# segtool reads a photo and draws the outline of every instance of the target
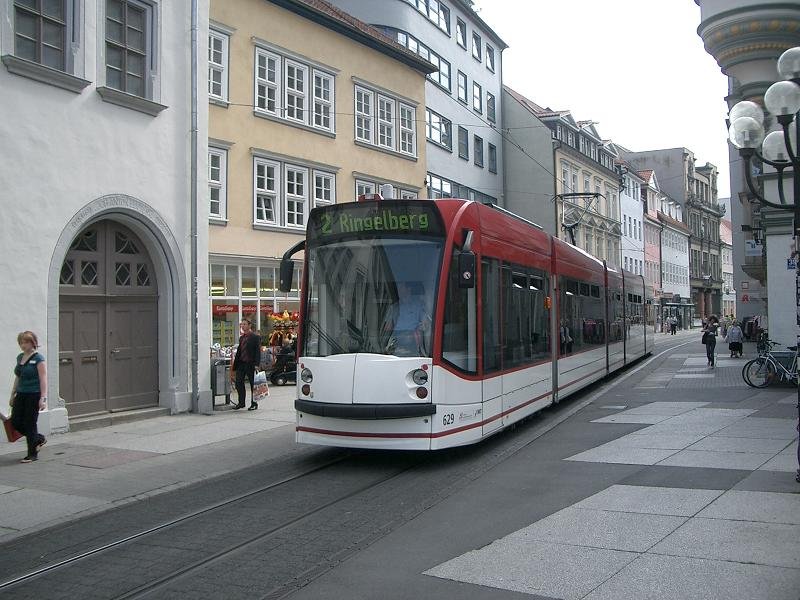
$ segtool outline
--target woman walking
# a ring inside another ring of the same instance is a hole
[[[719,318],[712,314],[708,319],[703,336],[705,340],[706,350],[708,362],[708,366],[713,367],[715,366],[715,350],[717,333],[719,326]]]
[[[47,396],[47,383],[45,359],[37,350],[38,346],[38,338],[32,331],[25,331],[18,334],[17,339],[21,352],[17,357],[10,403],[12,410],[11,418],[14,428],[25,435],[27,443],[27,455],[22,459],[21,463],[28,463],[38,460],[38,451],[46,442],[45,437],[37,432],[38,411],[45,409]]]
[[[743,333],[741,328],[735,319],[729,328],[728,327],[726,338],[729,345],[730,357],[741,357],[743,348],[742,345],[743,337]]]

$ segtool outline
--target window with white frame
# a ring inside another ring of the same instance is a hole
[[[451,134],[452,124],[450,120],[429,109],[426,109],[426,135],[427,139],[439,145],[446,147],[448,150],[451,149]]]
[[[408,190],[400,190],[400,199],[417,199],[418,197],[418,193],[414,191]]]
[[[255,64],[255,90],[254,107],[257,113],[265,113],[290,122],[304,125],[315,129],[335,132],[335,79],[333,74],[307,64],[281,56],[279,53],[257,46]]]
[[[478,113],[482,113],[483,109],[483,103],[482,90],[481,86],[477,83],[473,81],[473,110]]]
[[[355,136],[356,140],[412,156],[416,156],[416,108],[397,99],[374,91],[356,84],[355,91]]]
[[[400,103],[399,105],[400,117],[400,152],[412,155],[416,155],[416,119],[415,115],[416,111],[414,107]]]
[[[458,18],[457,19],[457,31],[456,40],[459,46],[466,50],[467,47],[467,41],[466,26],[465,22]]]
[[[372,182],[360,180],[356,180],[355,184],[356,186],[356,198],[362,195],[369,194],[373,194],[376,192],[377,186],[376,182]]]
[[[286,213],[285,226],[290,227],[301,228],[305,226],[305,216],[308,203],[308,192],[306,183],[308,170],[307,169],[286,165],[285,170],[285,215]]]
[[[395,109],[396,103],[394,100],[378,95],[378,145],[394,149],[395,145]]]
[[[335,203],[335,178],[332,174],[314,170],[313,174],[314,178],[314,206],[328,205]]]
[[[457,79],[457,94],[458,100],[465,104],[468,104],[468,92],[467,87],[468,83],[466,74],[458,70]]]
[[[495,73],[495,55],[493,47],[487,44],[486,47],[486,66],[491,72]]]
[[[373,140],[373,92],[356,86],[356,95],[355,99],[356,107],[356,139],[371,143]]]
[[[478,34],[473,32],[472,39],[472,55],[477,61],[482,61],[482,42],[481,38]]]
[[[333,131],[333,111],[334,89],[334,80],[331,75],[314,70],[314,126],[326,130]]]
[[[307,80],[308,70],[307,68],[292,61],[285,61],[285,87],[284,100],[286,109],[285,114],[285,118],[296,121],[305,122],[306,118],[307,98]]]
[[[421,14],[425,16],[435,25],[450,36],[450,11],[448,7],[439,0],[404,0],[409,4],[417,9]]]
[[[268,225],[293,229],[301,229],[305,227],[309,211],[313,206],[326,205],[335,203],[335,174],[318,169],[311,169],[305,166],[265,158],[255,157],[254,162],[254,225]]]
[[[275,225],[279,225],[278,205],[280,182],[280,164],[276,162],[262,159],[255,159],[254,219],[256,223]]]
[[[278,97],[281,77],[281,58],[277,55],[258,48],[256,50],[256,97],[255,101],[256,109],[278,116],[283,116],[282,111],[279,115]]]
[[[208,165],[209,205],[209,216],[218,219],[226,219],[226,170],[227,154],[226,150],[217,148],[209,147],[208,154]]]
[[[152,92],[148,83],[151,71],[150,65],[155,63],[153,55],[154,22],[152,5],[136,0],[106,0],[105,40],[106,60],[106,86],[133,95],[148,98]]]
[[[229,36],[216,30],[210,29],[208,41],[208,93],[210,98],[224,101],[228,101],[228,58]]]
[[[490,122],[496,122],[496,105],[495,96],[491,93],[487,91],[486,98],[486,111],[487,117]]]

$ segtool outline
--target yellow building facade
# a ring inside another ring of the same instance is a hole
[[[322,0],[211,0],[208,66],[209,88],[209,270],[212,319],[212,343],[231,346],[238,337],[238,320],[247,316],[266,339],[294,332],[299,301],[300,265],[296,270],[292,292],[285,294],[277,290],[279,260],[285,251],[304,238],[309,211],[316,206],[354,201],[359,194],[385,190],[396,198],[425,198],[425,76],[437,68],[380,33]]]

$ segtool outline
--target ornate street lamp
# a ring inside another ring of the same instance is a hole
[[[796,290],[797,324],[800,328],[800,160],[797,143],[800,133],[800,46],[785,51],[778,60],[777,71],[783,79],[770,86],[764,95],[764,104],[771,115],[775,117],[781,128],[765,135],[765,114],[760,105],[750,101],[742,101],[733,106],[729,113],[729,138],[745,162],[745,176],[749,190],[761,204],[779,210],[790,210],[794,212],[793,235],[796,248],[792,255],[796,262]],[[752,179],[751,164],[753,156],[777,170],[778,203],[766,199],[758,190]],[[787,203],[783,182],[784,172],[788,169],[791,173],[793,184],[792,204]],[[800,427],[800,384],[798,390],[798,422]],[[800,483],[800,467],[795,479]],[[800,466],[800,445],[798,451],[798,465]],[[800,345],[800,334],[796,341]]]

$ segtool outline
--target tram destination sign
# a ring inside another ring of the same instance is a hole
[[[309,238],[319,240],[330,236],[353,235],[411,235],[442,236],[444,231],[440,216],[433,203],[429,201],[378,201],[351,203],[318,208],[311,212],[308,231]]]

